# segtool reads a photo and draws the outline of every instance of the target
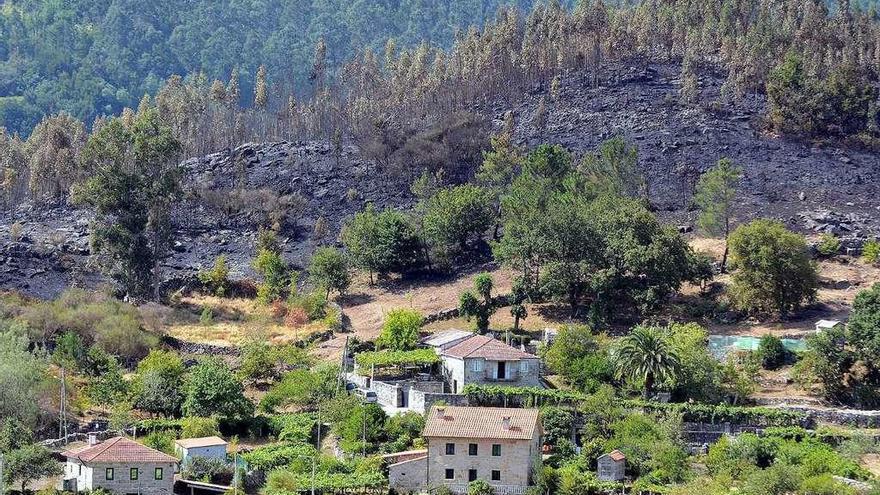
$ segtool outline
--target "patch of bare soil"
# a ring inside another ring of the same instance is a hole
[[[370,286],[366,277],[358,278],[345,299],[341,303],[352,333],[338,335],[318,346],[314,353],[321,359],[336,360],[340,359],[346,336],[356,336],[360,341],[372,340],[378,337],[385,315],[391,310],[401,308],[412,308],[424,314],[428,314],[457,307],[460,293],[472,288],[475,275],[486,270],[492,275],[494,284],[493,294],[504,294],[510,292],[512,280],[511,272],[501,268],[484,268],[471,270],[451,278],[431,280],[395,280],[383,282]]]

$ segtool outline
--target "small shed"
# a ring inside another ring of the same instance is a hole
[[[835,329],[841,326],[842,322],[835,320],[827,320],[824,319],[817,321],[815,325],[815,329],[816,333],[820,333],[829,330]]]
[[[216,436],[211,436],[207,437],[181,439],[175,441],[175,453],[180,457],[182,462],[185,463],[190,459],[197,457],[226,460],[227,456],[227,442],[221,438]]]
[[[599,481],[612,481],[616,482],[623,481],[625,476],[626,458],[624,454],[618,450],[614,450],[601,456],[597,459],[597,473]]]

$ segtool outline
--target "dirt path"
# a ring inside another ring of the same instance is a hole
[[[487,269],[474,269],[453,278],[435,280],[395,281],[380,284],[370,287],[367,279],[357,280],[346,300],[342,302],[345,314],[348,318],[352,333],[339,335],[319,345],[315,352],[320,359],[335,360],[340,359],[346,336],[354,335],[361,340],[373,340],[379,335],[384,316],[388,311],[399,308],[412,308],[426,314],[457,307],[460,294],[466,290],[471,289],[475,275]],[[487,270],[492,274],[494,285],[493,294],[504,294],[510,291],[512,280],[511,273],[503,269],[495,268]]]

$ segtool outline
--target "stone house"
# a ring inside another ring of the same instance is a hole
[[[538,357],[511,346],[491,337],[480,335],[473,335],[439,351],[443,373],[452,394],[459,394],[467,384],[500,384],[509,386],[538,387],[542,386],[540,377],[541,363]]]
[[[181,460],[182,463],[186,463],[190,459],[198,457],[221,460],[225,462],[227,458],[227,442],[217,436],[211,436],[198,438],[180,439],[175,441],[175,452]]]
[[[522,495],[533,483],[534,470],[540,466],[542,429],[537,409],[488,408],[480,407],[435,407],[429,411],[423,433],[428,448],[425,455],[402,461],[389,467],[389,484],[397,491],[406,493],[445,486],[457,494],[466,493],[469,482],[481,479],[491,484],[498,495]]]
[[[174,475],[178,465],[178,459],[172,456],[140,444],[125,437],[115,437],[99,443],[94,436],[90,436],[86,446],[61,453],[67,458],[62,484],[65,491],[80,492],[103,488],[115,494],[124,495],[137,494],[164,495],[173,493]]]
[[[612,452],[604,454],[597,459],[597,476],[600,481],[623,481],[625,476],[625,470],[626,458],[624,454],[618,450],[613,450]]]
[[[420,343],[425,346],[435,349],[439,353],[443,350],[453,346],[473,336],[475,334],[471,331],[459,330],[448,330],[438,332],[421,339]]]

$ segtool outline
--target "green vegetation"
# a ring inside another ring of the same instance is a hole
[[[729,249],[727,241],[730,234],[737,185],[742,175],[742,169],[726,158],[721,158],[717,164],[700,177],[694,196],[694,202],[700,210],[698,221],[701,228],[711,235],[722,236],[725,241],[725,248],[721,264],[721,271],[725,272]]]
[[[834,234],[825,233],[820,236],[820,239],[817,245],[817,250],[819,254],[825,257],[832,257],[840,252],[841,242]]]
[[[880,263],[880,241],[874,240],[873,239],[865,242],[863,247],[862,254],[862,259],[867,263],[872,264],[876,264]]]
[[[215,358],[205,358],[189,372],[186,387],[186,393],[182,408],[185,415],[206,417],[215,415],[222,418],[246,418],[252,415],[254,407],[250,400],[245,397],[242,383],[222,361]]]
[[[497,308],[496,304],[491,294],[493,286],[493,281],[490,274],[486,273],[481,273],[474,278],[474,290],[465,292],[460,295],[459,302],[459,314],[469,320],[474,317],[476,330],[480,334],[487,333],[489,326],[489,319]]]
[[[227,259],[225,255],[219,255],[216,259],[212,268],[209,270],[199,272],[198,277],[201,282],[209,292],[219,297],[225,296],[229,289],[229,269],[227,265]]]
[[[738,228],[731,234],[730,243],[732,264],[736,271],[733,276],[732,296],[737,306],[746,311],[770,313],[774,312],[784,315],[799,307],[805,302],[811,302],[815,300],[818,283],[816,269],[810,258],[804,237],[789,231],[781,223],[768,220],[756,220]]]
[[[410,309],[397,309],[391,311],[385,316],[385,320],[382,327],[381,333],[376,342],[377,349],[388,349],[392,351],[409,351],[415,349],[418,345],[420,329],[424,321],[422,315],[417,311]]]
[[[673,380],[680,370],[680,360],[674,349],[670,346],[659,328],[649,327],[635,327],[630,334],[618,340],[613,351],[613,357],[618,377],[624,378],[644,383],[644,398],[650,398],[656,381]]]
[[[420,266],[423,258],[421,242],[410,220],[401,212],[390,208],[377,212],[371,202],[343,227],[341,238],[347,254],[352,260],[354,266],[369,271],[371,284],[375,273],[382,275],[389,273],[406,273]]]
[[[436,353],[433,349],[418,349],[410,351],[386,351],[364,352],[357,354],[356,361],[364,372],[368,372],[372,367],[381,368],[393,367],[400,368],[412,366],[428,366],[439,362],[440,360]]]
[[[335,249],[330,247],[320,247],[313,253],[309,263],[308,271],[311,282],[317,287],[325,290],[325,298],[329,298],[330,292],[334,291],[338,292],[340,296],[343,296],[350,285],[351,281],[347,262],[342,253]]]
[[[142,108],[129,124],[121,118],[113,119],[101,126],[90,138],[82,153],[83,168],[89,172],[89,179],[75,190],[74,201],[94,208],[97,216],[93,229],[93,245],[104,262],[109,275],[115,279],[126,293],[134,297],[143,297],[151,294],[154,300],[159,300],[160,260],[168,250],[173,232],[170,219],[171,206],[181,193],[180,184],[183,171],[178,165],[181,149],[179,142],[154,108]]]

